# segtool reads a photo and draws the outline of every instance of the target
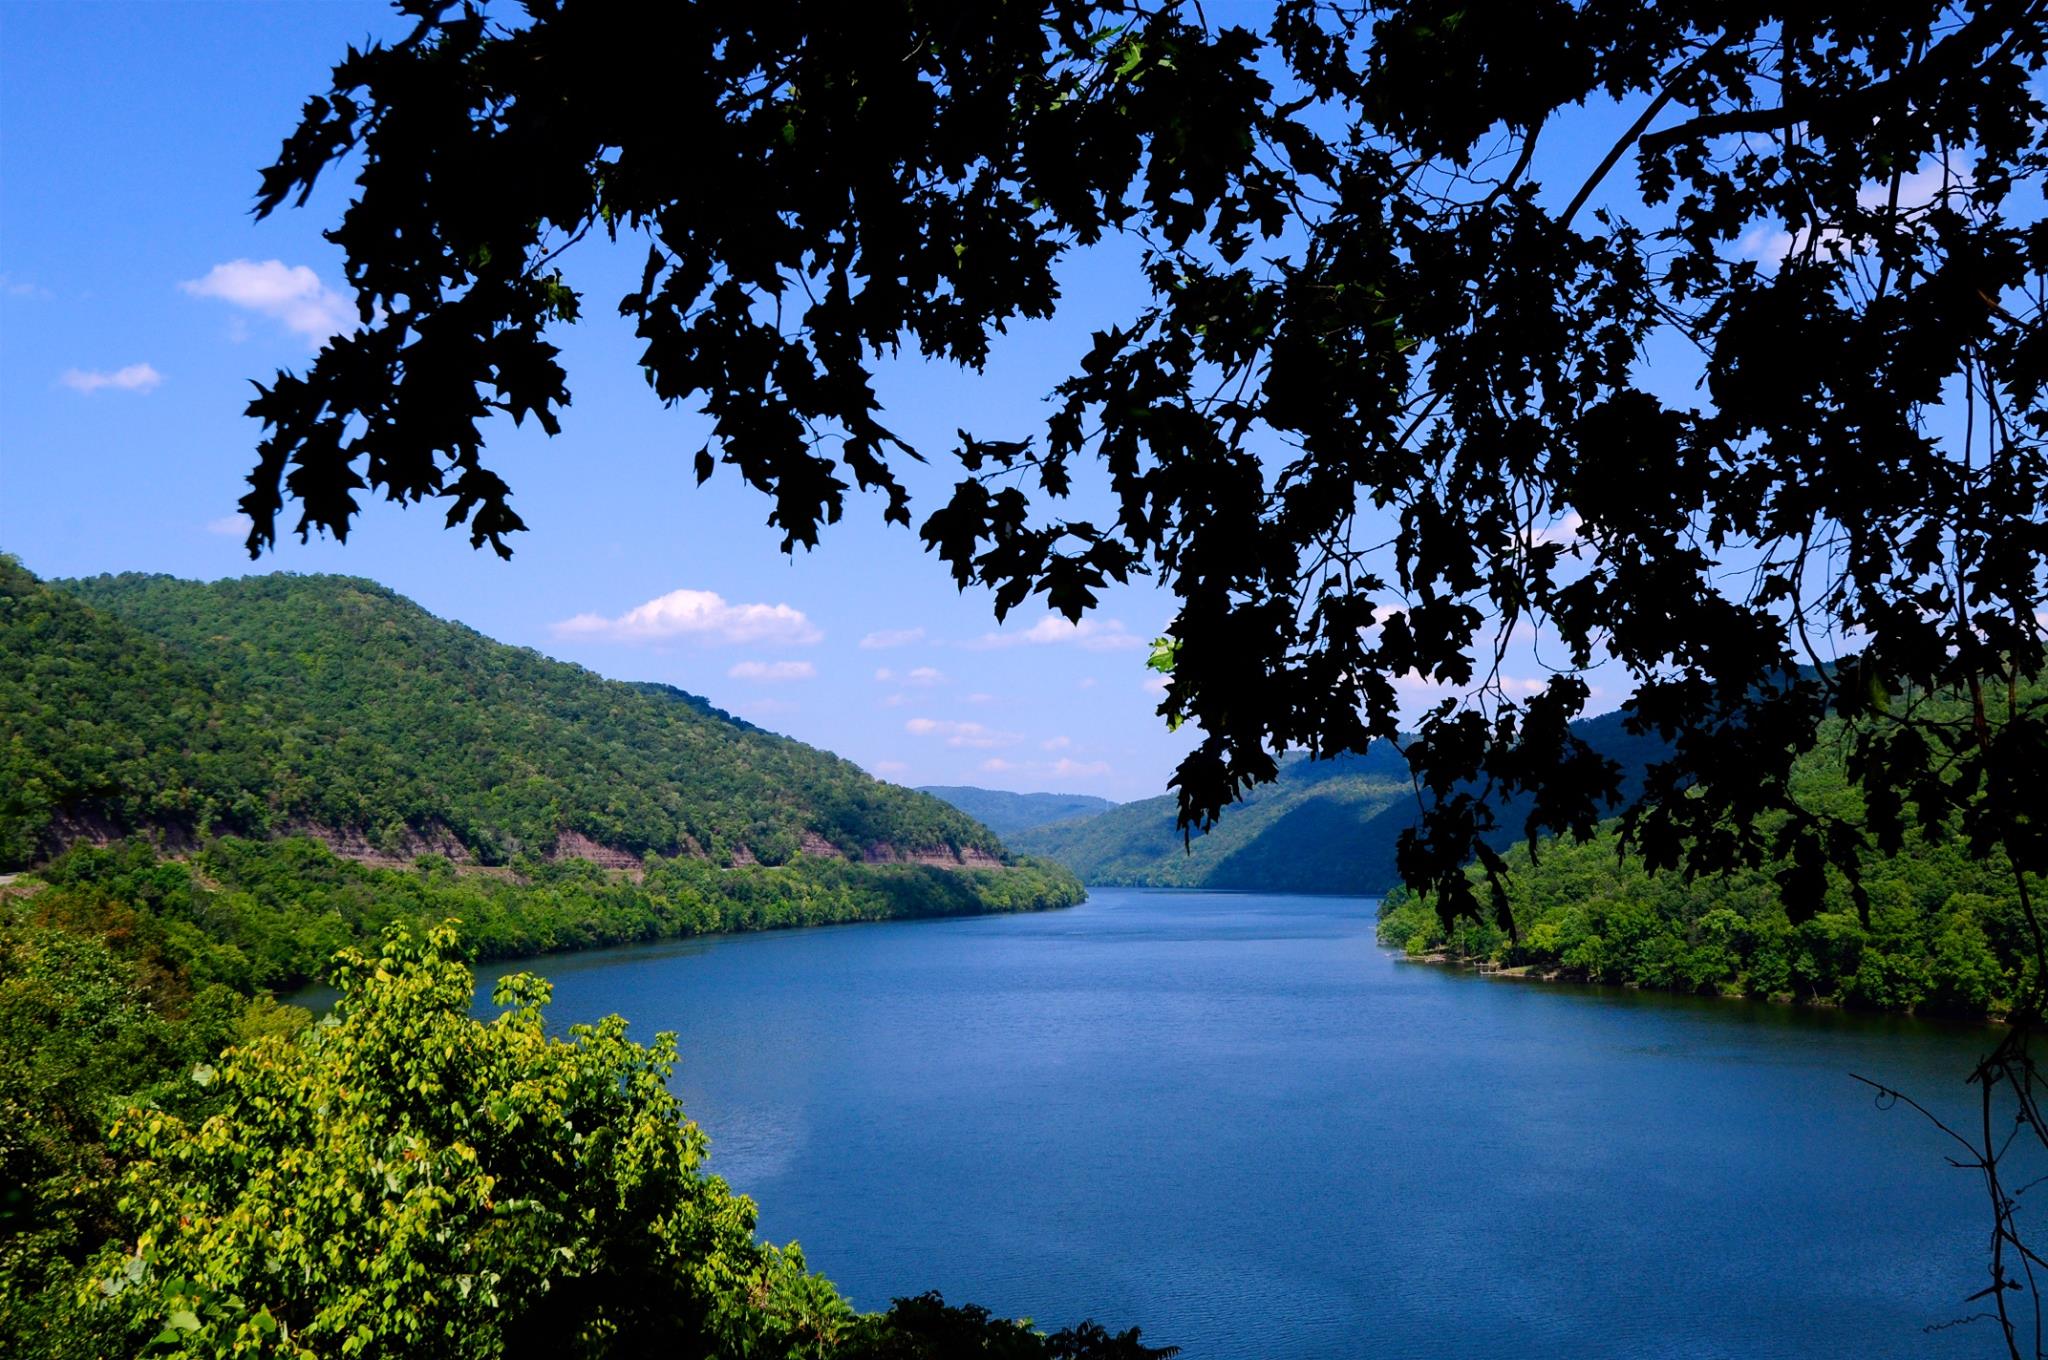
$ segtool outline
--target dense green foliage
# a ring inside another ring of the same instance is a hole
[[[1855,884],[1833,872],[1817,911],[1790,910],[1781,883],[1788,865],[1777,859],[1690,880],[1677,872],[1649,873],[1608,825],[1586,842],[1558,839],[1509,852],[1506,884],[1515,937],[1494,921],[1460,917],[1447,924],[1431,902],[1403,888],[1382,902],[1379,938],[1414,955],[1518,969],[1544,975],[1696,993],[1740,995],[1958,1015],[2003,1014],[2038,979],[2034,941],[2009,863],[2000,855],[1977,857],[1962,836],[1912,832],[1897,855],[1869,855]],[[1843,775],[1841,723],[1832,723],[1795,767],[1795,791],[1803,804],[1852,821],[1863,817],[1860,797]]]
[[[508,1014],[490,1026],[467,1018],[470,982],[443,921],[461,921],[463,958],[515,956],[708,932],[1062,906],[1081,900],[1079,882],[1056,866],[1009,862],[990,833],[938,801],[873,781],[846,762],[731,720],[680,691],[606,681],[436,620],[367,582],[278,577],[206,586],[160,578],[105,578],[58,590],[0,559],[0,863],[20,864],[72,843],[33,876],[0,888],[0,1354],[81,1359],[119,1354],[329,1356],[632,1354],[906,1357],[959,1353],[1132,1359],[1157,1352],[1092,1326],[1050,1336],[927,1296],[859,1316],[797,1254],[753,1241],[753,1206],[699,1171],[704,1142],[665,1088],[671,1050],[630,1044],[617,1020],[559,1041],[544,1037],[538,982],[513,982]],[[343,1001],[327,1024],[270,997],[324,976],[338,954]],[[982,851],[970,864],[892,862],[898,851]],[[578,857],[593,849],[639,851],[622,869]]]
[[[495,1021],[470,1018],[472,983],[449,927],[387,929],[377,951],[342,950],[333,976],[341,995],[326,1021],[193,978],[218,943],[158,915],[176,869],[133,854],[114,872],[0,898],[0,1165],[8,1192],[0,1222],[0,1350],[11,1356],[422,1356],[688,1355],[886,1360],[959,1355],[1130,1360],[1164,1353],[1089,1324],[1051,1336],[928,1296],[901,1300],[885,1315],[857,1315],[799,1253],[755,1241],[753,1204],[700,1171],[706,1142],[668,1092],[674,1041],[633,1044],[618,1017],[550,1038],[543,1015],[548,985],[525,974],[501,981]]]
[[[307,826],[348,834],[404,859],[421,848],[446,848],[491,863],[550,852],[570,832],[611,850],[783,864],[810,845],[852,858],[918,851],[1004,853],[994,836],[940,801],[872,779],[848,761],[735,721],[681,690],[611,681],[435,618],[384,588],[359,579],[278,575],[204,584],[157,576],[104,577],[52,587],[0,558],[0,866],[20,865],[53,851],[80,830],[162,829],[182,838],[215,833],[267,835]]]
[[[460,919],[469,956],[488,960],[710,933],[877,920],[1056,908],[1076,904],[1084,892],[1064,869],[1027,863],[1000,869],[949,869],[916,865],[862,865],[805,857],[788,866],[718,869],[700,860],[654,858],[642,874],[603,870],[585,861],[522,861],[516,870],[471,869],[428,854],[409,868],[373,866],[337,857],[319,842],[299,837],[263,843],[223,837],[182,861],[163,861],[143,842],[75,848],[40,872],[51,885],[144,904],[154,927],[181,937],[184,965],[202,979],[244,989],[288,990],[312,982],[337,950],[376,937],[394,923],[418,928],[443,919]]]
[[[101,1331],[72,1317],[74,1273],[91,1249],[113,1231],[117,1160],[103,1136],[117,1106],[126,1101],[198,1116],[210,1106],[205,1092],[184,1079],[188,1070],[233,1042],[297,1028],[307,1016],[221,981],[242,971],[234,950],[159,909],[189,890],[189,876],[143,850],[121,870],[61,888],[21,883],[0,890],[0,1354],[96,1357],[120,1352]]]
[[[1005,839],[1017,832],[1053,822],[1103,813],[1119,805],[1111,800],[1090,795],[1046,792],[1019,793],[968,786],[921,786],[917,789],[953,806]]]
[[[341,947],[375,938],[394,923],[419,928],[450,917],[463,922],[463,944],[476,959],[514,959],[532,954],[722,932],[1067,907],[1082,900],[1080,884],[1061,868],[1028,864],[998,868],[936,868],[922,864],[855,864],[806,856],[793,864],[722,869],[692,858],[652,859],[643,875],[629,875],[582,860],[521,863],[517,870],[467,870],[430,853],[408,869],[357,864],[304,837],[262,843],[223,837],[185,862],[162,861],[140,842],[73,850],[42,871],[49,884],[145,903],[157,927],[184,935],[184,963],[205,979],[248,989],[283,991],[309,983]]]

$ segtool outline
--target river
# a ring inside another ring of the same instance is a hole
[[[764,1235],[801,1241],[810,1262],[865,1308],[929,1288],[1052,1327],[1091,1317],[1200,1357],[1741,1357],[1977,1357],[2001,1349],[1988,1323],[1941,1329],[1984,1282],[1985,1213],[1977,1180],[1944,1165],[1942,1139],[1908,1109],[1879,1110],[1849,1072],[1878,1076],[1958,1115],[1970,1108],[1962,1079],[1991,1031],[1889,1018],[1496,979],[1405,962],[1374,944],[1371,900],[1104,889],[1063,912],[720,937],[526,962],[553,980],[558,1024],[623,1013],[639,1037],[679,1032],[678,1093],[713,1140],[712,1168],[759,1202]]]

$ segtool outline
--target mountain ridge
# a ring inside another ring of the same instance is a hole
[[[1059,862],[1091,886],[1142,886],[1378,895],[1398,884],[1395,852],[1400,833],[1418,820],[1415,794],[1405,759],[1387,743],[1375,743],[1367,752],[1315,760],[1299,754],[1283,763],[1278,780],[1255,788],[1227,809],[1209,831],[1184,838],[1177,824],[1177,801],[1173,794],[1126,803],[1097,814],[1026,828],[1007,837],[1012,849]],[[1574,732],[1623,766],[1625,796],[1638,787],[1644,767],[1664,748],[1656,739],[1629,734],[1618,711],[1573,723]],[[1498,849],[1519,841],[1523,801],[1512,800],[1498,812],[1501,828],[1487,839]]]
[[[936,797],[985,825],[1001,837],[1052,822],[1098,815],[1119,806],[1114,800],[1086,794],[1046,792],[1021,793],[970,786],[918,785],[916,791]]]
[[[310,835],[367,862],[403,862],[425,852],[487,864],[573,856],[630,869],[650,855],[701,857],[719,865],[780,864],[802,856],[863,862],[1000,866],[1012,858],[997,835],[943,802],[872,778],[843,758],[737,720],[702,697],[659,683],[615,681],[435,616],[381,584],[355,577],[277,573],[204,583],[136,573],[43,583],[12,559],[0,558],[0,710],[12,738],[0,756],[0,869],[41,861],[69,844],[149,830],[176,844],[213,834]]]

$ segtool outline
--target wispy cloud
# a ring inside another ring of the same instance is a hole
[[[871,650],[889,649],[913,644],[924,639],[926,631],[921,626],[905,629],[881,630],[868,633],[859,642],[859,647]]]
[[[649,643],[686,640],[710,643],[781,646],[810,645],[821,641],[824,635],[802,612],[786,604],[730,603],[713,591],[678,589],[644,603],[615,618],[585,612],[553,625],[557,637],[631,643]]]
[[[1051,762],[1028,761],[1018,762],[999,757],[991,757],[981,762],[978,768],[987,773],[1025,773],[1056,778],[1081,778],[1105,776],[1114,772],[1107,761],[1082,762],[1064,758]]]
[[[769,662],[750,660],[735,664],[727,672],[728,678],[768,682],[783,682],[815,678],[817,673],[814,665],[807,661],[781,661]]]
[[[1071,738],[1064,735],[1060,735],[1039,742],[1041,749],[1049,751],[1069,749],[1073,744]]]
[[[54,296],[50,290],[31,281],[18,279],[7,273],[0,273],[0,295],[25,299],[48,300]]]
[[[65,386],[83,394],[90,395],[104,389],[141,393],[147,393],[162,383],[163,377],[153,366],[145,362],[129,365],[112,371],[68,369],[60,375],[59,381]]]
[[[872,767],[872,773],[884,776],[894,776],[908,772],[909,767],[905,762],[893,760],[882,760],[874,763]]]
[[[355,306],[341,294],[325,286],[309,266],[289,266],[279,260],[254,261],[239,259],[214,266],[204,277],[179,284],[182,290],[193,296],[216,299],[276,321],[317,346],[335,334],[356,329],[359,319]]]
[[[1085,618],[1076,624],[1057,614],[1049,612],[1029,627],[1015,631],[990,632],[964,645],[977,650],[1029,645],[1073,645],[1089,651],[1104,651],[1145,646],[1145,640],[1129,632],[1120,620]]]
[[[211,520],[205,526],[206,531],[211,534],[236,537],[246,537],[251,527],[251,522],[246,515],[236,513]]]
[[[906,720],[905,731],[913,735],[943,737],[948,746],[956,748],[988,748],[1014,746],[1023,740],[1021,734],[994,730],[975,722],[940,720],[924,717],[918,717]]]
[[[1973,162],[1961,159],[1948,164],[1932,159],[1915,170],[1900,176],[1897,192],[1897,209],[1902,214],[1915,212],[1974,186]],[[1757,224],[1744,233],[1736,247],[1742,255],[1775,266],[1812,244],[1823,250],[1842,249],[1843,234],[1835,227],[1823,227],[1816,234],[1811,226],[1791,232],[1776,224]],[[1867,183],[1857,194],[1859,206],[1868,211],[1887,208],[1892,202],[1892,183],[1888,180]]]

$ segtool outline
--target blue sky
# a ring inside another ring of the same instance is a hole
[[[724,472],[699,489],[689,467],[703,424],[687,410],[664,410],[640,382],[630,335],[607,315],[633,264],[593,249],[574,263],[591,320],[563,333],[575,399],[560,439],[495,430],[491,448],[530,527],[509,564],[439,528],[439,511],[375,506],[347,545],[290,541],[252,567],[233,516],[258,432],[242,415],[251,380],[307,361],[338,307],[339,256],[318,234],[339,213],[345,181],[329,182],[308,208],[256,224],[248,213],[259,172],[346,44],[399,31],[384,5],[339,0],[325,4],[9,3],[0,10],[0,545],[46,578],[134,570],[210,579],[253,571],[345,572],[382,581],[438,614],[616,677],[673,682],[768,727],[838,751],[886,778],[1140,797],[1158,793],[1191,737],[1166,733],[1142,662],[1172,603],[1147,585],[1118,593],[1083,631],[1049,624],[1042,609],[1024,609],[997,630],[983,594],[960,595],[910,532],[881,525],[876,503],[858,502],[812,554],[784,557],[764,523],[768,504]],[[1036,418],[1039,394],[1070,362],[1091,327],[1122,310],[1107,260],[1071,271],[1069,316],[1008,343],[985,380],[905,363],[884,387],[897,424],[938,444],[961,422]]]
[[[10,3],[0,4],[0,545],[46,578],[138,569],[207,579],[259,570],[352,573],[385,583],[440,615],[615,677],[676,683],[758,723],[842,753],[886,779],[1143,797],[1157,794],[1196,734],[1167,732],[1144,657],[1173,612],[1170,597],[1142,583],[1115,592],[1080,630],[1028,605],[997,629],[984,593],[960,594],[910,531],[881,524],[878,502],[857,500],[815,553],[783,556],[764,501],[724,469],[699,489],[690,468],[706,424],[687,409],[664,410],[638,375],[638,346],[609,303],[637,283],[641,248],[587,241],[564,263],[586,299],[584,323],[559,330],[575,400],[557,440],[499,422],[489,451],[529,526],[509,564],[440,528],[440,510],[372,505],[349,544],[286,542],[252,568],[234,512],[258,433],[242,413],[253,380],[304,363],[346,316],[337,252],[319,236],[346,203],[347,175],[329,176],[308,206],[256,224],[249,212],[259,173],[346,45],[402,31],[383,3]],[[945,451],[957,426],[1014,438],[1040,429],[1042,394],[1070,371],[1093,331],[1136,310],[1125,247],[1111,245],[1068,262],[1059,319],[1014,330],[979,377],[909,359],[887,366],[878,380],[890,424],[922,447]],[[1546,129],[1537,174],[1554,194],[1576,187],[1635,109],[1573,110]],[[1646,357],[1655,389],[1689,400],[1697,362],[1666,345]],[[906,470],[916,520],[941,500],[951,476],[939,462]],[[1737,248],[1769,266],[1786,239],[1759,223]],[[1509,687],[1536,685],[1544,671],[1524,641],[1510,653]],[[1615,704],[1621,684],[1596,673],[1594,711]],[[1215,21],[1258,18],[1228,1],[1208,6]],[[1614,175],[1601,196],[1628,195],[1628,175]]]

